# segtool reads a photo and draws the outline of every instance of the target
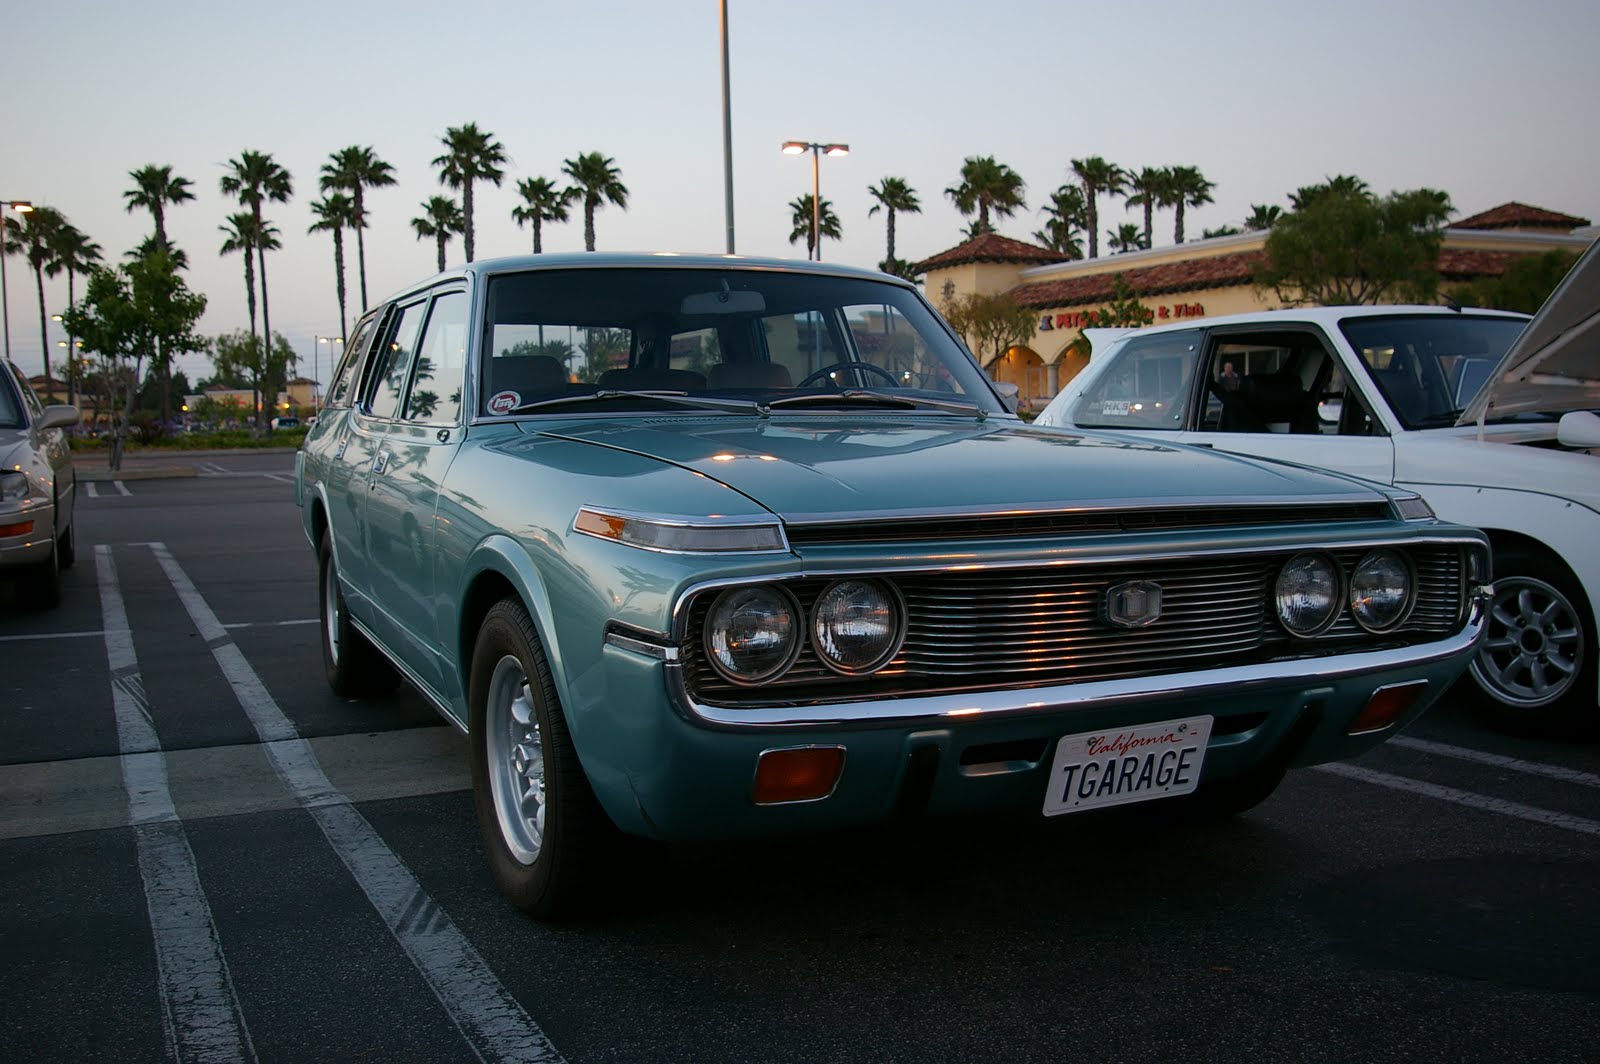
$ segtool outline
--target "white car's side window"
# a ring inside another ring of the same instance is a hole
[[[1090,384],[1071,412],[1072,422],[1077,426],[1147,430],[1183,430],[1185,418],[1200,356],[1199,330],[1130,338],[1119,350],[1107,355],[1116,360]]]

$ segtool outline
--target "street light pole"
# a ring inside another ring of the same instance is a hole
[[[849,146],[845,144],[825,144],[814,142],[792,140],[784,143],[781,150],[786,154],[796,155],[809,151],[812,155],[813,183],[813,203],[811,237],[812,253],[808,253],[808,258],[814,257],[816,261],[821,261],[820,246],[820,191],[819,158],[824,153],[830,156],[841,156],[849,154]]]
[[[11,355],[9,339],[9,310],[5,276],[5,263],[7,256],[5,249],[7,238],[4,225],[4,211],[7,207],[18,213],[28,213],[34,210],[30,202],[22,200],[2,199],[0,203],[0,317],[3,321],[5,358],[9,361]],[[50,389],[50,383],[47,377],[46,390]]]
[[[334,337],[314,335],[313,356],[313,405],[320,409],[320,400],[319,396],[320,384],[317,355],[318,356],[320,344],[327,343],[330,349],[330,364],[336,364],[334,345],[344,343],[343,337]]]
[[[727,0],[720,0],[720,39],[722,74],[723,128],[725,195],[726,251],[729,255],[735,254],[735,240],[731,119]]]

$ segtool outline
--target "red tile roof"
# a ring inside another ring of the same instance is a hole
[[[1516,202],[1510,202],[1453,223],[1450,228],[1487,230],[1526,228],[1569,230],[1591,224],[1589,219],[1563,214]]]
[[[1251,283],[1253,264],[1263,258],[1263,252],[1257,250],[1178,262],[1165,263],[1122,271],[1120,275],[1138,296],[1148,296],[1171,292],[1183,292]],[[1022,285],[1011,290],[1011,295],[1021,306],[1034,309],[1067,306],[1077,306],[1113,298],[1117,272],[1111,272]]]
[[[938,268],[984,262],[1045,264],[1069,261],[1069,256],[1032,244],[999,235],[991,232],[979,236],[915,264],[913,268],[919,273]]]

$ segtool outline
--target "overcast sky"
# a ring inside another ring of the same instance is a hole
[[[1192,164],[1216,184],[1215,203],[1186,213],[1187,234],[1241,221],[1254,203],[1286,205],[1288,192],[1333,174],[1356,173],[1380,193],[1428,185],[1448,191],[1460,217],[1513,200],[1600,219],[1600,146],[1593,106],[1600,100],[1600,3],[1590,0],[1340,2],[992,0],[959,4],[935,0],[729,0],[737,251],[743,254],[804,257],[804,245],[790,245],[790,200],[810,192],[811,161],[779,153],[784,139],[848,142],[851,155],[821,160],[822,193],[839,214],[845,239],[825,242],[824,258],[869,267],[885,256],[883,214],[869,217],[868,185],[903,176],[921,197],[923,213],[898,218],[897,255],[915,261],[960,243],[964,221],[946,195],[966,155],[993,155],[1025,178],[1028,211],[997,224],[1003,234],[1028,240],[1072,159],[1097,154],[1126,168]],[[474,122],[500,140],[509,159],[502,187],[477,186],[477,257],[530,252],[532,233],[511,221],[517,178],[559,176],[563,160],[594,150],[613,158],[630,193],[628,208],[604,207],[596,216],[598,249],[721,252],[726,248],[717,0],[608,0],[451,3],[188,0],[4,2],[0,36],[0,194],[58,208],[116,260],[151,233],[149,212],[124,210],[130,170],[157,163],[194,182],[195,200],[168,211],[168,235],[190,255],[189,285],[210,299],[201,327],[208,335],[248,326],[241,259],[219,255],[221,221],[238,207],[217,190],[225,162],[247,148],[268,152],[293,175],[294,199],[267,209],[285,247],[267,257],[273,324],[311,364],[312,337],[340,332],[329,234],[307,235],[320,167],[337,148],[367,144],[395,168],[398,186],[368,193],[368,288],[373,301],[435,270],[434,243],[417,240],[409,222],[441,187],[432,161],[445,128]],[[7,261],[12,355],[29,374],[41,369],[36,289],[24,260]],[[544,230],[546,251],[582,251],[582,214]],[[1101,200],[1102,231],[1142,215]],[[49,311],[66,305],[65,276],[45,283]],[[1156,246],[1172,243],[1171,211],[1157,212]],[[348,255],[352,314],[359,301],[352,246]]]

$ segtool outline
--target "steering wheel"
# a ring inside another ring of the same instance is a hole
[[[802,379],[795,387],[802,388],[827,380],[835,387],[839,387],[838,382],[831,380],[831,374],[838,370],[847,369],[863,370],[881,377],[892,387],[899,387],[899,382],[892,373],[877,365],[862,361],[843,361],[821,368]]]

